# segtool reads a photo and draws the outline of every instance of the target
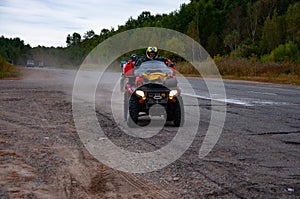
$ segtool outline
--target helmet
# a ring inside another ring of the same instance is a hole
[[[149,59],[156,59],[158,56],[158,51],[157,47],[148,47],[146,50],[146,57]]]
[[[136,54],[131,54],[131,56],[130,56],[132,61],[134,61],[134,63],[137,59],[138,58]]]

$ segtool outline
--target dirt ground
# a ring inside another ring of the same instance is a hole
[[[133,174],[121,172],[107,167],[90,155],[81,142],[76,131],[73,119],[70,94],[60,89],[65,86],[52,81],[54,74],[48,71],[28,69],[22,69],[22,80],[0,80],[0,87],[0,177],[0,198],[138,198],[300,198],[299,147],[298,142],[290,143],[287,154],[278,152],[272,144],[277,144],[276,140],[266,145],[272,134],[237,136],[228,130],[223,133],[224,137],[206,159],[200,161],[195,158],[199,148],[197,142],[202,140],[204,136],[199,136],[188,151],[179,160],[162,170],[145,174]],[[259,151],[269,151],[269,164],[261,168],[257,161],[263,158]],[[102,122],[109,126],[113,124],[109,116],[98,115]],[[122,139],[118,133],[114,134],[116,143]],[[277,162],[278,155],[287,164],[283,165]],[[283,149],[279,143],[276,148]],[[154,146],[156,141],[148,145]]]
[[[72,116],[70,98],[64,93],[43,84],[35,84],[40,80],[51,79],[53,74],[40,71],[22,69],[23,80],[4,80],[0,81],[0,108],[1,112],[0,117],[0,195],[0,199],[11,198],[169,198],[170,194],[165,190],[151,182],[138,176],[113,170],[105,166],[92,157],[83,146],[77,134]],[[34,80],[33,82],[26,80]]]

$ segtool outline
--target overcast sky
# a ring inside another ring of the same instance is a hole
[[[66,46],[66,39],[67,35],[76,32],[83,36],[86,31],[93,30],[98,35],[103,28],[111,29],[112,27],[117,29],[119,25],[124,25],[131,15],[135,20],[142,11],[150,11],[152,15],[165,13],[168,14],[173,11],[179,10],[181,4],[190,2],[190,0],[102,0],[20,0],[0,0],[0,35],[10,38],[18,37],[24,40],[25,44],[29,44],[33,47],[38,45],[49,46]]]

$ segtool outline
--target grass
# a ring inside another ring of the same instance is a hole
[[[285,84],[300,85],[300,64],[289,62],[281,62],[283,63],[272,62],[260,63],[259,61],[252,59],[246,59],[234,57],[217,57],[214,61],[223,79],[230,79],[243,80],[265,82]],[[182,74],[186,76],[201,76],[197,70],[188,63],[178,63],[175,68]],[[208,63],[200,65],[201,74],[205,74],[205,76],[215,76],[217,71],[213,69],[212,64],[208,62]]]
[[[299,76],[291,75],[285,75],[283,74],[276,77],[266,76],[243,76],[239,77],[233,76],[222,76],[223,79],[227,79],[242,80],[250,81],[263,82],[272,83],[283,84],[300,85],[300,80]]]
[[[7,62],[4,58],[0,56],[0,79],[13,78],[18,76],[19,74],[18,69],[14,66]]]

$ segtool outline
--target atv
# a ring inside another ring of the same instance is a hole
[[[164,62],[158,61],[146,61],[136,68],[132,69],[131,76],[128,76],[128,80],[125,87],[124,98],[124,118],[130,128],[131,127],[138,125],[139,117],[144,115],[155,116],[165,116],[167,121],[173,121],[174,126],[178,127],[183,125],[184,119],[184,108],[182,98],[180,94],[180,90],[178,86],[174,70],[166,65]]]

